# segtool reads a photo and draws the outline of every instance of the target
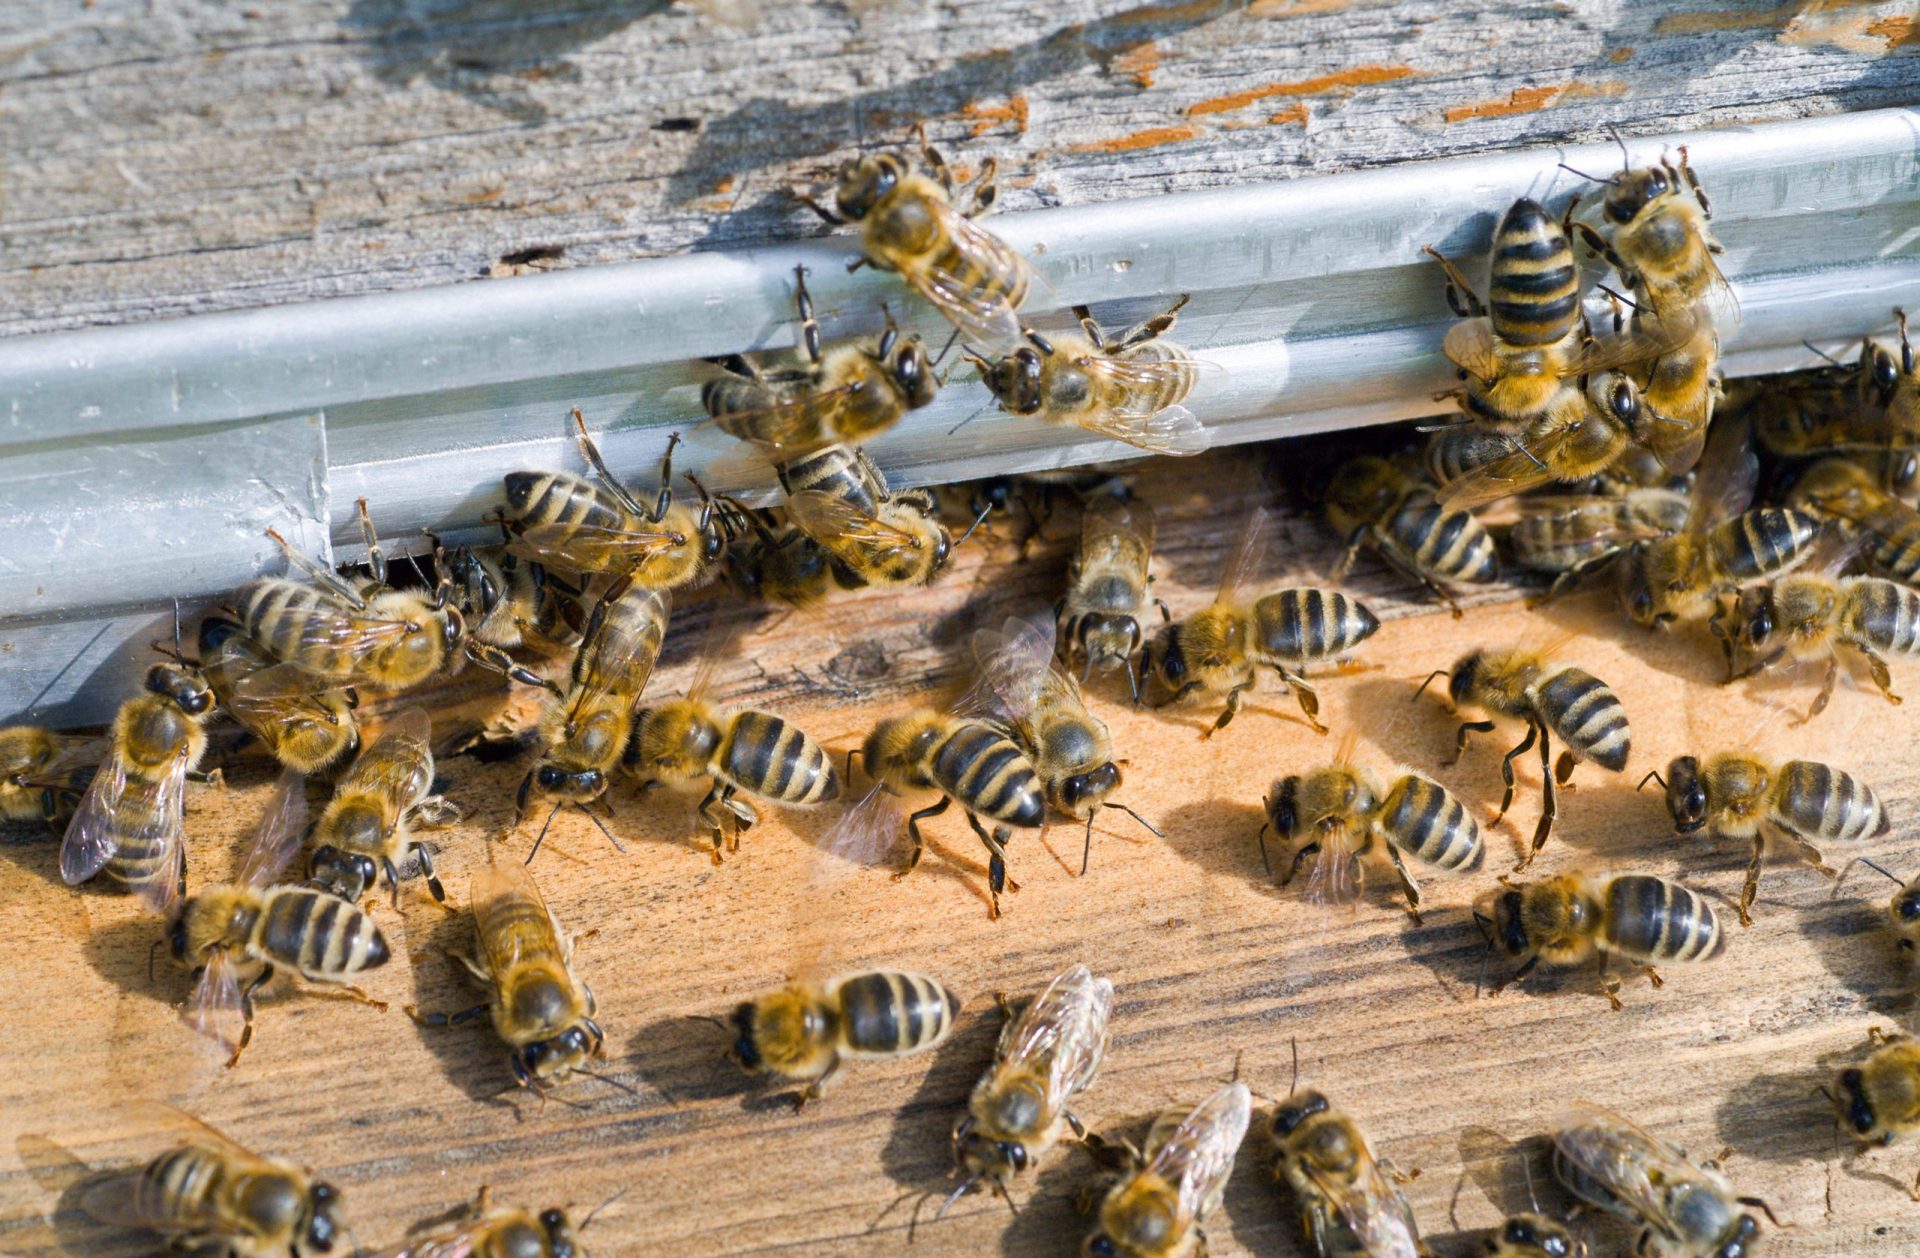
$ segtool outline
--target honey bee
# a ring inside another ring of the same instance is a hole
[[[782,458],[826,445],[844,443],[855,446],[892,428],[909,412],[931,404],[942,382],[919,336],[902,336],[892,323],[874,346],[854,341],[824,350],[805,281],[806,267],[795,266],[795,292],[806,364],[797,370],[763,370],[745,356],[733,355],[718,361],[727,374],[711,379],[702,387],[701,400],[712,422],[729,434]]]
[[[842,446],[833,446],[779,466],[782,485],[787,490],[786,509],[790,522],[825,551],[832,562],[834,583],[842,588],[893,588],[930,583],[948,563],[953,543],[946,529],[939,523],[931,495],[924,490],[890,492],[880,471],[864,453]]]
[[[1158,678],[1171,704],[1195,692],[1210,694],[1226,691],[1226,708],[1203,738],[1227,726],[1239,709],[1242,693],[1254,685],[1257,667],[1271,667],[1293,692],[1309,723],[1318,732],[1328,732],[1318,719],[1319,696],[1303,675],[1306,664],[1343,658],[1379,629],[1379,620],[1362,604],[1337,591],[1311,588],[1286,588],[1247,602],[1243,594],[1263,556],[1267,513],[1257,510],[1244,531],[1214,601],[1207,609],[1163,627],[1142,655],[1142,670]]]
[[[1557,396],[1531,424],[1510,437],[1509,448],[1445,481],[1438,491],[1439,502],[1447,508],[1470,509],[1553,482],[1577,482],[1606,471],[1638,440],[1642,442],[1656,425],[1676,423],[1654,411],[1633,379],[1622,372],[1600,372],[1585,378],[1585,388],[1563,383]]]
[[[1837,683],[1842,648],[1864,658],[1873,683],[1891,704],[1902,701],[1892,690],[1886,654],[1920,655],[1920,592],[1883,578],[1867,576],[1834,577],[1849,555],[1816,556],[1805,571],[1741,591],[1731,615],[1730,634],[1754,659],[1737,677],[1752,676],[1786,657],[1805,662],[1827,661],[1826,680],[1799,724],[1824,712]]]
[[[672,453],[680,437],[673,433],[662,461],[659,493],[652,508],[642,505],[607,468],[597,446],[588,435],[578,407],[572,410],[580,450],[599,481],[559,472],[516,471],[504,476],[505,502],[499,518],[511,551],[563,572],[623,574],[635,584],[662,591],[697,584],[707,577],[724,552],[724,535],[716,523],[714,503],[705,497],[699,512],[675,501],[671,486]]]
[[[1875,1026],[1867,1033],[1875,1051],[1862,1063],[1839,1071],[1832,1091],[1825,1093],[1834,1106],[1839,1121],[1860,1143],[1889,1146],[1899,1139],[1920,1132],[1920,1043],[1900,1032],[1890,1034]],[[1920,1200],[1920,1175],[1909,1192]]]
[[[1658,164],[1634,168],[1622,142],[1623,169],[1608,179],[1598,179],[1563,165],[1569,172],[1605,185],[1601,231],[1572,218],[1575,205],[1568,206],[1567,222],[1592,250],[1604,257],[1655,317],[1664,318],[1732,305],[1731,291],[1714,258],[1724,250],[1709,232],[1710,204],[1688,162],[1686,146],[1680,146],[1678,166],[1663,156]]]
[[[1480,468],[1521,449],[1514,435],[1485,429],[1474,423],[1453,422],[1440,425],[1432,431],[1422,453],[1422,467],[1428,477],[1439,490]]]
[[[1890,453],[1912,449],[1920,440],[1920,378],[1903,310],[1892,311],[1898,327],[1898,354],[1870,339],[1863,341],[1859,360],[1851,366],[1829,359],[1830,367],[1778,380],[1760,380],[1752,390],[1751,415],[1755,433],[1761,444],[1778,457],[1792,459],[1843,451]]]
[[[1083,512],[1080,542],[1072,562],[1067,591],[1056,612],[1062,655],[1070,667],[1083,658],[1082,680],[1093,673],[1125,668],[1136,703],[1140,695],[1140,676],[1133,659],[1143,645],[1150,607],[1157,605],[1168,618],[1165,605],[1151,594],[1150,566],[1155,532],[1154,512],[1148,503],[1101,494],[1090,497]]]
[[[956,1166],[967,1177],[948,1199],[947,1205],[981,1184],[1011,1202],[1009,1187],[1014,1175],[1036,1164],[1068,1130],[1083,1140],[1087,1130],[1067,1106],[1093,1083],[1107,1046],[1113,991],[1111,980],[1094,976],[1084,964],[1076,964],[1054,979],[1016,1017],[1003,996],[1000,1003],[1007,1019],[996,1047],[994,1063],[974,1087],[967,1112],[951,1133]]]
[[[798,982],[737,1006],[730,1017],[731,1055],[745,1070],[808,1083],[796,1096],[796,1109],[820,1097],[844,1059],[904,1057],[927,1051],[945,1041],[962,1001],[938,981],[916,973],[879,970],[836,977],[821,983]]]
[[[861,226],[865,265],[898,273],[911,289],[934,306],[955,327],[964,341],[992,354],[1012,349],[1022,337],[1016,312],[1027,296],[1032,277],[1025,260],[1005,243],[970,220],[990,208],[996,196],[994,160],[987,159],[972,189],[973,210],[964,214],[954,205],[954,179],[943,157],[920,136],[920,154],[927,173],[915,170],[908,156],[896,153],[875,154],[847,163],[840,171],[831,207],[803,194],[799,199],[831,224],[857,223]]]
[[[1641,782],[1660,782],[1677,831],[1683,835],[1705,830],[1728,838],[1752,840],[1753,850],[1739,905],[1740,924],[1751,926],[1751,907],[1756,897],[1762,857],[1769,832],[1792,842],[1817,870],[1832,878],[1837,872],[1825,864],[1813,840],[1851,842],[1886,833],[1891,825],[1871,787],[1851,774],[1810,760],[1792,760],[1778,766],[1743,752],[1722,752],[1704,760],[1684,755],[1672,761],[1663,780],[1656,770]]]
[[[165,938],[175,960],[192,967],[197,982],[189,1003],[189,1022],[212,1037],[237,1013],[244,1024],[226,1065],[235,1066],[252,1038],[254,1015],[253,995],[284,965],[309,983],[324,984],[383,1010],[387,1007],[350,984],[355,975],[383,965],[392,957],[388,942],[370,917],[353,903],[317,886],[271,885],[297,849],[305,825],[306,809],[302,779],[296,774],[285,774],[249,849],[238,882],[205,887],[176,905]],[[242,989],[238,974],[256,967],[251,979]]]
[[[422,1014],[410,1006],[407,1013],[424,1026],[460,1026],[488,1013],[497,1036],[511,1048],[509,1062],[517,1085],[541,1092],[576,1072],[612,1082],[585,1069],[588,1059],[603,1056],[604,1034],[594,1020],[595,1003],[591,990],[572,968],[574,941],[563,929],[544,900],[530,872],[519,862],[494,859],[474,871],[470,896],[479,956],[454,955],[488,992],[487,1001],[453,1014]]]
[[[1082,873],[1088,864],[1093,818],[1103,807],[1124,811],[1156,835],[1162,833],[1133,810],[1108,798],[1122,783],[1107,726],[1086,708],[1077,683],[1054,663],[1052,636],[1032,622],[1011,617],[1001,631],[981,629],[971,639],[980,674],[972,690],[954,707],[957,715],[981,717],[1009,733],[1038,774],[1049,806],[1073,819],[1087,822]]]
[[[1687,964],[1714,959],[1724,950],[1725,938],[1706,898],[1677,883],[1653,875],[1631,874],[1600,876],[1564,874],[1526,885],[1502,882],[1502,889],[1486,894],[1474,908],[1475,919],[1489,934],[1489,952],[1496,945],[1523,962],[1515,973],[1494,986],[1495,992],[1524,978],[1543,959],[1554,965],[1572,965],[1594,957],[1605,994],[1614,1009],[1623,1008],[1618,996],[1619,978],[1607,972],[1614,956],[1639,964],[1656,988],[1664,982],[1653,968],[1654,963]]]
[[[1580,1201],[1641,1228],[1634,1253],[1658,1253],[1674,1258],[1745,1258],[1756,1251],[1760,1235],[1757,1220],[1739,1207],[1757,1207],[1773,1217],[1761,1199],[1739,1196],[1715,1163],[1694,1164],[1684,1152],[1611,1112],[1583,1106],[1553,1134],[1552,1167],[1556,1176]]]
[[[739,525],[727,546],[724,563],[728,584],[745,599],[776,601],[797,609],[812,608],[839,593],[863,588],[864,581],[836,562],[831,554],[815,540],[791,524],[773,526],[758,513],[740,507],[726,513]],[[752,537],[740,537],[740,531],[751,531]]]
[[[483,1186],[464,1217],[416,1236],[386,1258],[589,1258],[578,1237],[592,1217],[576,1226],[565,1209],[551,1208],[538,1212],[492,1204],[489,1190]]]
[[[1654,456],[1655,475],[1679,476],[1693,467],[1707,440],[1710,422],[1723,394],[1719,365],[1719,338],[1713,322],[1700,314],[1675,314],[1656,322],[1636,315],[1636,330],[1645,337],[1647,327],[1682,326],[1690,330],[1660,335],[1661,351],[1631,371],[1653,422],[1643,425],[1639,433],[1640,447]],[[1613,465],[1616,472],[1635,453],[1631,450]]]
[[[909,861],[894,877],[903,878],[917,866],[926,847],[919,823],[945,812],[957,799],[972,829],[989,852],[989,917],[999,917],[1001,891],[1019,888],[1006,877],[1005,848],[1014,828],[1034,829],[1043,825],[1047,800],[1042,780],[1020,746],[999,726],[926,707],[880,721],[868,735],[859,753],[876,786],[837,822],[827,838],[827,846],[865,864],[868,853],[888,851],[904,827],[913,842]],[[908,815],[898,803],[900,795],[937,791],[939,800]],[[979,820],[982,814],[996,825],[990,834]]]
[[[1171,308],[1110,343],[1086,306],[1073,307],[1084,335],[1023,330],[1027,343],[995,361],[967,354],[1004,412],[1058,425],[1067,424],[1156,453],[1181,456],[1201,453],[1211,445],[1211,434],[1183,404],[1197,381],[1198,365],[1183,348],[1161,339],[1188,298],[1182,296]]]
[[[1320,1255],[1352,1255],[1356,1258],[1421,1258],[1430,1252],[1422,1244],[1412,1209],[1386,1166],[1376,1160],[1360,1127],[1316,1090],[1294,1093],[1274,1108],[1268,1132],[1278,1154],[1273,1173],[1276,1181],[1286,1183],[1294,1195],[1310,1242]]]
[[[1498,579],[1498,558],[1492,537],[1470,512],[1440,506],[1432,489],[1391,460],[1371,455],[1350,459],[1336,471],[1326,491],[1324,508],[1329,525],[1346,540],[1348,549],[1334,579],[1343,579],[1362,546],[1370,547],[1391,569],[1421,585],[1449,608],[1457,619],[1463,612],[1442,583],[1483,584]]]
[[[74,886],[103,873],[141,895],[154,909],[164,911],[177,894],[184,894],[186,877],[183,838],[184,785],[207,749],[205,727],[215,701],[204,676],[188,666],[161,662],[148,669],[141,693],[121,704],[108,735],[108,749],[65,831],[60,860],[62,879]]]
[[[584,619],[579,600],[583,591],[549,572],[543,564],[522,557],[503,547],[461,547],[442,553],[436,543],[436,564],[454,583],[455,601],[467,624],[471,641],[505,650],[525,648],[551,654],[576,643]]]
[[[1536,1213],[1523,1213],[1508,1217],[1497,1231],[1485,1240],[1481,1252],[1485,1258],[1582,1258],[1586,1249],[1563,1224]]]
[[[519,786],[516,803],[516,828],[525,815],[534,794],[556,801],[547,824],[562,805],[571,803],[582,808],[603,795],[632,735],[639,698],[657,660],[668,625],[671,596],[622,577],[606,589],[592,612],[575,655],[568,690],[548,703],[540,723],[543,755]]]
[[[360,732],[356,715],[357,693],[349,686],[335,686],[300,669],[285,666],[248,636],[237,622],[219,615],[203,617],[198,633],[199,665],[220,707],[258,739],[279,764],[303,775],[321,774],[345,762],[359,746]]]
[[[414,706],[394,715],[374,742],[364,747],[336,784],[332,798],[313,830],[314,848],[308,870],[311,883],[356,904],[374,887],[378,874],[384,872],[397,909],[399,893],[399,863],[415,858],[434,900],[445,903],[445,892],[434,870],[430,850],[414,837],[414,829],[447,825],[461,816],[458,808],[432,790],[435,766],[430,740],[430,719],[425,711]]]
[[[1589,574],[1626,555],[1636,543],[1659,541],[1686,528],[1692,512],[1691,499],[1684,493],[1655,488],[1639,488],[1622,495],[1537,496],[1520,500],[1521,514],[1507,535],[1517,561],[1531,570],[1554,575],[1554,581],[1543,599],[1553,599]]]
[[[35,725],[0,727],[0,821],[42,822],[62,829],[80,802],[104,750],[98,739],[61,734]]]
[[[245,1258],[280,1258],[332,1253],[343,1229],[340,1191],[289,1162],[252,1153],[200,1121],[181,1115],[193,1132],[183,1142],[138,1167],[96,1178],[84,1187],[80,1205],[86,1214],[102,1224],[156,1233],[166,1238],[170,1249]]]
[[[1425,776],[1403,771],[1389,783],[1352,759],[1353,736],[1347,736],[1334,763],[1311,773],[1278,779],[1263,804],[1267,820],[1259,833],[1263,863],[1272,876],[1264,838],[1269,827],[1290,844],[1300,838],[1282,885],[1289,883],[1309,856],[1316,857],[1309,884],[1309,899],[1319,903],[1343,903],[1353,900],[1362,890],[1366,863],[1390,862],[1418,922],[1421,894],[1400,856],[1404,852],[1447,872],[1477,869],[1484,853],[1478,826],[1469,811],[1442,787]]]
[[[634,712],[632,731],[621,761],[624,771],[635,778],[678,790],[707,785],[696,813],[712,837],[714,863],[721,864],[723,841],[738,851],[739,836],[759,820],[748,795],[796,808],[832,802],[841,794],[841,781],[824,749],[794,723],[765,710],[728,708],[709,699],[719,652],[706,655],[685,698],[665,700]],[[732,819],[731,836],[721,813]]]
[[[1191,1111],[1176,1109],[1162,1113],[1155,1121],[1142,1149],[1123,1139],[1110,1141],[1091,1134],[1085,1141],[1097,1160],[1118,1175],[1098,1207],[1096,1228],[1085,1241],[1082,1252],[1090,1258],[1187,1258],[1207,1252],[1203,1226],[1208,1215],[1219,1206],[1234,1160],[1251,1118],[1251,1096],[1245,1084],[1234,1082],[1216,1092]]]
[[[1874,473],[1851,458],[1829,457],[1812,464],[1796,481],[1790,499],[1793,504],[1862,531],[1869,538],[1860,555],[1869,573],[1910,586],[1920,585],[1920,512],[1885,490]]]
[[[1543,808],[1530,848],[1515,869],[1524,869],[1545,845],[1557,814],[1557,788],[1569,780],[1578,761],[1590,761],[1611,772],[1623,772],[1630,752],[1630,728],[1624,707],[1606,683],[1578,667],[1554,665],[1527,649],[1477,649],[1460,658],[1451,672],[1438,670],[1422,682],[1422,690],[1436,677],[1449,676],[1449,695],[1455,708],[1473,705],[1491,714],[1487,719],[1458,726],[1453,764],[1463,754],[1470,733],[1493,731],[1498,717],[1522,720],[1528,725],[1525,738],[1504,756],[1501,768],[1505,791],[1494,825],[1505,815],[1516,794],[1512,762],[1538,742],[1542,776]],[[1552,740],[1557,735],[1564,747],[1550,769]]]

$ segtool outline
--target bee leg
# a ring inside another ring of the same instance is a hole
[[[388,567],[367,508],[365,497],[357,499],[357,511],[364,544],[368,552],[367,562],[375,582],[381,586],[388,586]]]
[[[1143,345],[1159,338],[1169,332],[1175,324],[1177,313],[1190,301],[1190,294],[1182,294],[1166,311],[1145,321],[1127,333],[1115,348],[1124,349]]]
[[[1659,989],[1664,987],[1664,980],[1653,966],[1643,964],[1642,968],[1653,988]]]
[[[271,980],[275,971],[271,964],[263,965],[259,974],[242,990],[240,1002],[243,1020],[242,1032],[227,1063],[229,1069],[234,1068],[251,1041],[255,1014],[254,993]]]
[[[950,797],[943,796],[937,803],[912,813],[908,820],[908,829],[912,844],[912,851],[906,867],[894,874],[894,880],[898,881],[911,873],[920,861],[924,853],[925,841],[920,829],[920,821],[943,814],[952,803]]]
[[[1824,862],[1821,852],[1811,844],[1798,836],[1794,836],[1803,854],[1815,870],[1830,878],[1838,877],[1838,872]]]
[[[718,784],[713,784],[695,810],[700,821],[710,832],[713,845],[712,857],[715,865],[723,864],[723,847],[725,834],[715,809],[720,789]]]
[[[1423,246],[1422,251],[1432,257],[1442,266],[1446,279],[1446,299],[1451,310],[1458,317],[1465,318],[1486,316],[1487,307],[1475,293],[1471,284],[1453,263],[1430,246]]]
[[[1280,883],[1283,887],[1289,885],[1298,872],[1301,866],[1310,855],[1318,855],[1321,851],[1321,845],[1317,842],[1309,842],[1296,851],[1287,873]]]
[[[1316,689],[1302,676],[1293,673],[1275,664],[1275,670],[1281,679],[1293,692],[1309,724],[1317,733],[1326,734],[1330,730],[1318,720],[1319,702]]]
[[[790,191],[790,195],[797,201],[815,213],[825,222],[835,225],[842,225],[847,221],[836,209],[820,202],[819,200],[809,193],[798,191]]]
[[[1708,198],[1691,168],[1688,160],[1687,147],[1683,145],[1679,147],[1680,160],[1678,168],[1701,207],[1704,215],[1710,219],[1712,215]]]
[[[1534,834],[1529,852],[1515,869],[1523,869],[1537,856],[1549,837],[1557,814],[1558,774],[1549,770],[1549,737],[1543,726],[1540,730],[1540,754],[1542,778],[1542,811]]]
[[[1495,983],[1490,989],[1490,994],[1497,995],[1508,986],[1518,983],[1526,977],[1537,965],[1540,957],[1536,954],[1531,956],[1511,975]]]
[[[1609,955],[1602,950],[1597,956],[1598,976],[1604,993],[1614,1011],[1620,1011],[1625,1007],[1617,995],[1620,984],[1619,978],[1609,973]]]
[[[480,1017],[488,1012],[489,1006],[484,1002],[453,1014],[440,1013],[422,1014],[416,1007],[409,1005],[404,1007],[410,1018],[418,1025],[426,1027],[441,1028],[462,1026]]]
[[[1501,774],[1505,788],[1500,806],[1491,824],[1498,825],[1510,807],[1516,795],[1516,788],[1513,761],[1533,747],[1539,735],[1537,723],[1529,722],[1526,734],[1522,741],[1504,755],[1501,765]],[[1464,747],[1466,731],[1474,726],[1462,725],[1460,743]],[[1493,726],[1493,721],[1486,721],[1483,726],[1490,730]]]
[[[1408,899],[1409,910],[1416,926],[1423,924],[1420,912],[1421,894],[1418,885],[1408,871],[1398,851],[1392,844],[1388,843],[1384,845],[1390,857],[1397,876]]]
[[[1210,738],[1229,724],[1240,707],[1242,693],[1253,683],[1249,681],[1233,687],[1228,691],[1225,708],[1212,727],[1202,732],[1202,739]],[[1183,687],[1181,693],[1185,693],[1187,688]]]
[[[369,604],[357,587],[348,582],[332,569],[320,564],[295,549],[276,530],[268,529],[265,534],[276,543],[287,560],[290,567],[342,599],[357,611],[364,611]]]
[[[312,983],[325,985],[321,994],[333,995],[337,994],[371,1006],[382,1012],[386,1012],[389,1007],[386,1002],[373,997],[362,989],[354,985],[332,983],[323,977],[306,974],[303,970],[301,977]]]
[[[1071,308],[1073,314],[1079,322],[1084,334],[1098,352],[1105,353],[1108,347],[1099,324],[1093,318],[1089,307],[1085,305],[1078,305]]]
[[[444,887],[433,866],[431,853],[425,844],[415,843],[412,847],[413,853],[417,856],[423,877],[434,900],[444,908],[446,905],[446,895]]]
[[[1575,234],[1597,255],[1605,258],[1630,286],[1635,273],[1625,262],[1611,244],[1590,225],[1585,223],[1571,223],[1570,237]]]
[[[824,1095],[825,1086],[838,1070],[840,1063],[840,1057],[836,1053],[830,1060],[826,1069],[805,1088],[795,1093],[795,1113],[800,1112],[808,1102],[819,1100]]]
[[[1556,783],[1561,786],[1567,786],[1578,762],[1576,758],[1570,750],[1564,748],[1555,760],[1553,774]]]
[[[1863,646],[1857,648],[1866,659],[1870,677],[1876,686],[1890,703],[1897,706],[1903,699],[1892,691],[1888,667],[1883,658],[1876,652]],[[1831,693],[1833,672],[1830,672],[1827,692]],[[1837,663],[1833,670],[1837,671]]]
[[[381,860],[381,866],[390,890],[391,906],[397,912],[399,908],[399,874],[394,862],[389,858],[383,856]]]
[[[463,640],[463,647],[469,660],[476,665],[497,673],[515,682],[544,689],[558,695],[565,693],[557,684],[542,677],[515,661],[502,649],[469,637]]]
[[[758,822],[758,813],[748,801],[736,797],[736,787],[729,783],[721,791],[718,804],[732,815],[736,824],[729,838],[729,850],[737,852],[739,848],[739,836]]]
[[[981,170],[974,182],[972,194],[973,204],[966,216],[970,218],[984,217],[992,212],[997,200],[997,159],[989,157],[983,161]]]
[[[1485,733],[1493,731],[1497,728],[1495,720],[1487,719],[1482,721],[1461,723],[1456,732],[1456,747],[1454,755],[1443,763],[1447,767],[1457,763],[1464,753],[1470,734],[1476,732]]]
[[[1739,922],[1744,927],[1750,927],[1752,923],[1751,907],[1756,899],[1765,843],[1764,835],[1755,833],[1752,854],[1746,873],[1738,908]]]

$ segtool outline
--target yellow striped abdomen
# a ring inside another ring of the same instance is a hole
[[[717,774],[748,793],[790,804],[809,805],[830,801],[840,796],[840,781],[825,750],[799,727],[776,715],[756,710],[736,712],[714,761]]]
[[[1685,963],[1713,959],[1723,950],[1724,938],[1709,902],[1684,886],[1655,876],[1633,874],[1611,878],[1604,891],[1605,929],[1602,944],[1607,950],[1645,963]]]
[[[961,1002],[937,981],[921,975],[903,972],[875,971],[837,980],[834,1001],[841,1021],[842,1051],[849,1056],[888,1057],[909,1055],[937,1046],[949,1033]]]

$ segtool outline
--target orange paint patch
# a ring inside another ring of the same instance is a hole
[[[1655,23],[1654,32],[1664,34],[1684,34],[1748,28],[1758,26],[1798,26],[1797,19],[1815,16],[1821,12],[1875,3],[1879,0],[1787,0],[1787,2],[1767,8],[1761,8],[1677,14],[1662,18]],[[1789,38],[1792,32],[1787,32],[1782,38]]]
[[[1298,124],[1304,127],[1310,116],[1306,103],[1296,103],[1271,115],[1267,121],[1269,125],[1288,124]]]
[[[1110,68],[1117,73],[1131,77],[1137,86],[1144,89],[1152,86],[1155,72],[1159,65],[1159,51],[1155,43],[1149,42],[1114,57],[1110,63]]]
[[[722,177],[713,185],[712,193],[723,195],[733,190],[736,183],[736,175],[728,174]]]
[[[1178,126],[1146,129],[1123,137],[1068,146],[1067,152],[1085,152],[1114,153],[1136,151],[1195,138],[1200,133],[1198,128],[1187,126]]]
[[[960,117],[973,122],[969,135],[977,138],[1002,123],[1011,123],[1019,134],[1027,133],[1029,118],[1029,104],[1024,94],[1016,93],[1003,105],[991,105],[978,102],[970,102],[961,110]]]
[[[466,195],[460,199],[466,203],[473,204],[481,204],[500,200],[504,194],[504,187],[492,187],[482,189]]]
[[[1312,95],[1339,89],[1357,88],[1412,77],[1417,72],[1408,66],[1391,66],[1369,65],[1297,82],[1272,84],[1195,103],[1186,109],[1187,116],[1200,116],[1235,110],[1270,97]]]
[[[1515,89],[1508,98],[1452,107],[1445,111],[1445,120],[1450,123],[1486,118],[1506,117],[1550,108],[1570,100],[1620,96],[1626,94],[1627,86],[1623,81],[1609,81],[1598,84],[1576,82],[1561,85]]]
[[[1124,11],[1105,19],[1108,24],[1122,25],[1170,21],[1204,17],[1223,9],[1220,0],[1190,0],[1186,3],[1164,5],[1145,5]]]
[[[1614,50],[1608,55],[1609,62],[1620,63],[1629,59],[1636,50],[1631,46],[1625,46]]]
[[[1920,27],[1912,16],[1898,15],[1880,19],[1868,25],[1865,29],[1866,35],[1885,40],[1890,49],[1904,45],[1920,44]]]

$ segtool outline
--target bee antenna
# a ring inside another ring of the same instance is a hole
[[[936,1222],[943,1218],[948,1208],[960,1198],[970,1192],[976,1186],[979,1176],[970,1177],[961,1183],[952,1193],[947,1196],[934,1217]]]
[[[958,341],[959,329],[955,328],[940,351],[931,361],[931,365],[937,369]]]
[[[1765,1200],[1757,1197],[1739,1197],[1735,1199],[1739,1204],[1760,1209],[1775,1227],[1783,1226]]]
[[[1559,168],[1594,183],[1608,183],[1608,179],[1593,176],[1570,166],[1565,163],[1558,163]]]
[[[1450,670],[1435,670],[1423,680],[1410,701],[1416,701],[1436,677],[1451,677]]]
[[[968,528],[954,544],[956,547],[968,540],[984,521],[991,510],[991,504],[987,504],[976,516]]]
[[[1658,782],[1662,790],[1669,789],[1666,781],[1657,770],[1651,770],[1641,781],[1636,789],[1641,791],[1649,781]]]
[[[552,822],[562,805],[557,802],[551,811],[526,859],[525,864],[530,865],[544,841]]]
[[[1812,343],[1809,339],[1802,339],[1802,345],[1824,361],[1835,367],[1844,367],[1844,364]]]
[[[1090,857],[1091,837],[1095,812],[1090,809],[1087,819],[1083,847],[1083,860],[1081,876],[1085,876],[1089,865]]]
[[[1529,1200],[1533,1210],[1537,1214],[1541,1211],[1535,1190],[1534,1182],[1532,1178],[1530,1160],[1522,1159],[1522,1167],[1529,1194]]]
[[[1631,168],[1631,161],[1626,143],[1621,136],[1615,124],[1609,122],[1605,124],[1606,129],[1620,148],[1623,163],[1622,168],[1623,172]]]
[[[582,812],[590,818],[596,826],[608,839],[617,852],[625,854],[626,850],[603,822],[598,815],[585,805],[582,804],[578,806]]]
[[[1297,1088],[1297,1084],[1299,1072],[1299,1063],[1297,1037],[1290,1036],[1290,1047],[1292,1062],[1292,1066],[1288,1098],[1292,1096]]]
[[[1157,837],[1165,838],[1165,832],[1148,821],[1129,806],[1115,802],[1105,802],[1104,807],[1125,812]]]
[[[987,411],[992,403],[985,403],[949,430],[948,436],[952,435]],[[984,372],[988,366],[984,360],[974,359],[981,367]]]
[[[182,659],[182,629],[179,599],[174,597],[172,604],[173,634],[175,659]]]
[[[1618,292],[1606,284],[1597,284],[1596,288],[1616,301],[1629,307],[1638,312],[1642,312],[1645,308],[1628,297]]]
[[[600,1213],[623,1197],[630,1190],[631,1186],[620,1190],[599,1204],[583,1218],[576,1230],[584,1231]]]
[[[1834,885],[1836,891],[1853,864],[1857,863],[1865,865],[1892,881],[1902,884],[1903,880],[1869,858],[1863,856],[1854,858],[1842,870]]]

